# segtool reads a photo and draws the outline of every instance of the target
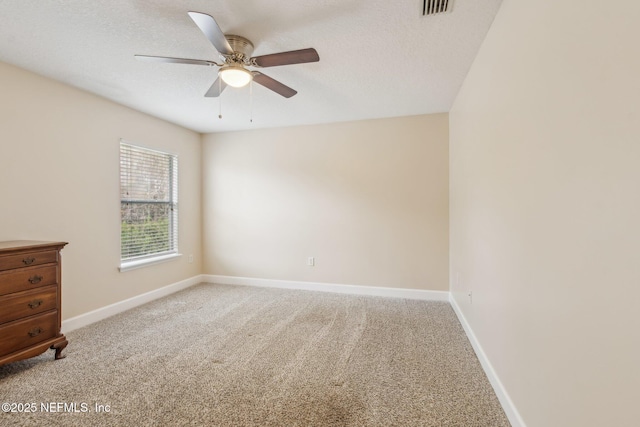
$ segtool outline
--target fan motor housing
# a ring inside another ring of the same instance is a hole
[[[242,54],[242,56],[246,58],[250,58],[254,50],[254,46],[252,42],[246,38],[236,35],[224,35],[233,51],[237,54]]]

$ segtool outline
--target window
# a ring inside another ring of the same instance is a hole
[[[121,210],[121,271],[160,261],[178,256],[177,240],[178,242],[177,173],[178,167],[177,156],[120,142],[120,188]]]

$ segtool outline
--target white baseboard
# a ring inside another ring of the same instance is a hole
[[[299,281],[279,280],[216,275],[202,275],[202,281],[205,282],[219,284],[265,287],[316,291],[349,294],[388,297],[437,301],[449,301],[449,292],[445,291],[436,291],[411,289],[339,284]]]
[[[450,303],[460,322],[463,327],[468,338],[495,392],[508,419],[513,427],[527,427],[517,409],[495,371],[492,365],[466,319],[452,294],[451,293]]]
[[[203,276],[199,275],[188,279],[168,285],[163,287],[131,298],[100,308],[63,321],[61,329],[62,333],[66,333],[112,316],[144,304],[187,288],[203,281]]]

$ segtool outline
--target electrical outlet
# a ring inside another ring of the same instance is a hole
[[[313,257],[308,257],[307,261],[307,265],[310,266],[315,266],[315,258]]]
[[[470,291],[468,295],[470,304],[474,303],[473,302],[472,291]]]
[[[191,253],[188,257],[188,263],[193,263],[194,259],[194,257]]]

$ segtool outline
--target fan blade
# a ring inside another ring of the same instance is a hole
[[[309,48],[300,50],[290,51],[260,56],[251,58],[252,62],[261,67],[268,67],[293,64],[315,62],[319,62],[319,56],[317,52],[314,48]]]
[[[253,81],[277,93],[286,98],[289,98],[297,94],[297,91],[283,84],[278,81],[259,72],[255,71],[251,74],[253,74]]]
[[[147,62],[173,63],[185,64],[200,65],[213,66],[218,64],[214,62],[205,60],[189,59],[182,58],[164,57],[156,56],[138,55],[134,55],[136,59]]]
[[[187,12],[191,18],[200,29],[219,52],[224,55],[231,55],[234,53],[224,34],[212,16],[198,12]]]
[[[205,95],[205,97],[216,97],[220,96],[221,92],[227,87],[227,85],[219,76],[214,83],[212,85]]]

